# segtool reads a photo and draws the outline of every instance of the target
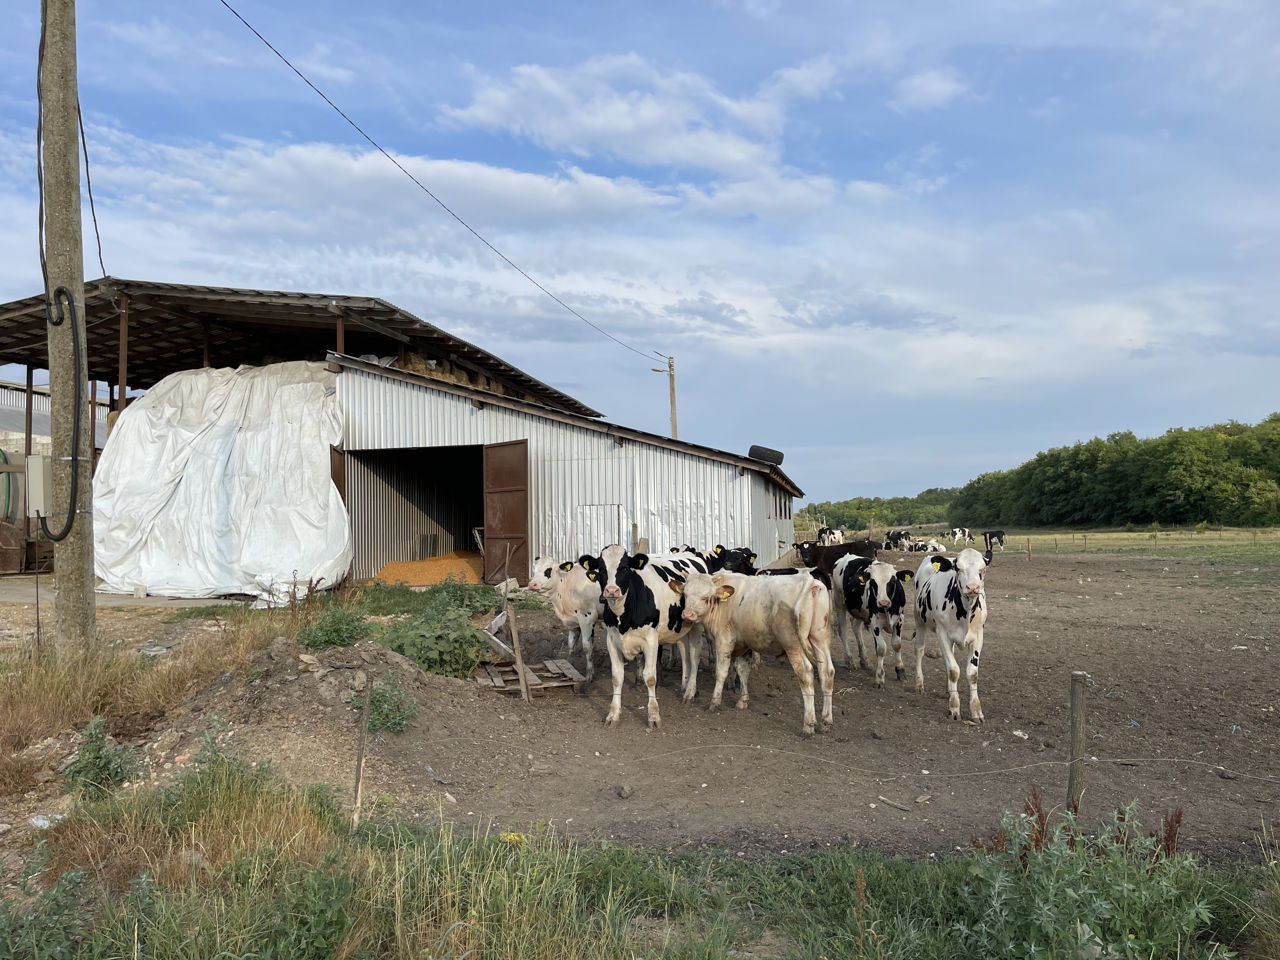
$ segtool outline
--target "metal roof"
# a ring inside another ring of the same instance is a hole
[[[741,455],[607,422],[602,420],[556,410],[510,397],[500,396],[463,385],[393,368],[387,368],[353,357],[330,352],[327,358],[338,369],[345,368],[359,370],[470,398],[475,405],[491,404],[529,413],[545,418],[579,426],[623,440],[635,441],[726,463],[764,475],[794,497],[802,498],[805,494],[779,466]]]
[[[127,373],[128,387],[146,389],[170,373],[203,365],[206,329],[211,366],[230,366],[274,360],[321,359],[336,346],[335,331],[339,315],[344,319],[344,354],[382,355],[403,345],[483,375],[552,408],[588,417],[598,417],[602,414],[516,368],[492,354],[378,298],[126,280],[109,276],[85,282],[88,379],[114,383],[118,378],[120,294],[128,296]],[[44,295],[39,295],[0,305],[0,363],[15,363],[48,368]]]

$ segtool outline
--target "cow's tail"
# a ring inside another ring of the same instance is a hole
[[[830,615],[830,593],[820,582],[812,581],[804,589],[795,606],[797,629],[804,653],[812,663],[819,664],[822,660],[823,639],[829,647]]]

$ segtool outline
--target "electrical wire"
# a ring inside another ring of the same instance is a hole
[[[582,322],[622,347],[647,359],[648,354],[618,338],[589,319],[568,304],[518,265],[465,221],[376,141],[275,47],[226,0],[219,0],[236,18],[371,145],[395,166],[448,214],[503,261],[556,303]],[[654,350],[653,352],[664,359],[668,359],[666,355]]]
[[[54,326],[61,326],[67,318],[64,314],[63,304],[64,300],[69,314],[74,358],[74,367],[77,373],[74,377],[74,397],[70,464],[71,472],[70,478],[69,505],[64,526],[57,534],[51,532],[44,516],[39,517],[41,529],[48,539],[55,542],[62,541],[69,535],[77,514],[80,460],[81,427],[84,385],[82,377],[77,372],[82,369],[83,353],[79,329],[79,320],[71,290],[60,284],[53,293],[53,309],[47,321]]]
[[[91,180],[89,156],[87,150],[87,142],[79,100],[77,95],[77,117],[85,166],[85,179],[96,243],[98,258],[103,277],[108,275],[104,264],[102,247]]]

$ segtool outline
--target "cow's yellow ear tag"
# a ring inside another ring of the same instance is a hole
[[[939,561],[935,561],[931,564],[935,570],[941,570],[941,564]]]
[[[725,590],[721,594],[719,598],[719,602],[728,602],[732,595],[732,591]]]

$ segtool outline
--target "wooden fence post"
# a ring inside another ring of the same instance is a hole
[[[509,597],[508,570],[511,551],[511,545],[508,541],[503,569],[503,590],[504,610],[507,615],[507,624],[510,630],[515,655],[517,676],[522,698],[525,702],[529,702],[531,698],[529,693],[528,680],[526,676],[514,610]]]
[[[1083,671],[1072,671],[1070,687],[1069,771],[1068,778],[1068,804],[1073,810],[1078,811],[1084,789],[1084,772],[1083,759],[1085,751],[1085,698],[1087,686],[1087,673]]]
[[[370,705],[372,697],[372,677],[367,675],[363,697],[357,755],[354,795],[354,802],[351,829],[353,834],[358,830],[362,811],[363,786]]]
[[[1031,540],[1028,536],[1027,541],[1027,560],[1030,561],[1032,557],[1032,553]]]

